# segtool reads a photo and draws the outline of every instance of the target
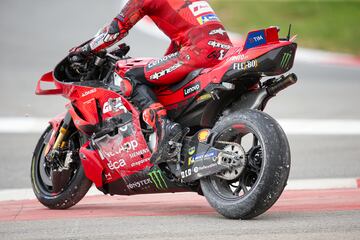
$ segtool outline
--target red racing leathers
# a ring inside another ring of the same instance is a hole
[[[171,40],[170,47],[163,58],[154,60],[147,65],[144,70],[146,80],[156,85],[171,84],[179,81],[185,77],[188,73],[198,68],[214,66],[222,60],[232,44],[222,24],[207,1],[191,0],[129,0],[119,15],[115,17],[112,23],[93,39],[86,47],[95,52],[105,49],[126,36],[128,31],[141,19],[146,15],[150,17],[154,22]]]
[[[126,74],[128,81],[124,78],[123,85],[129,88],[124,87],[121,91],[125,97],[130,97],[135,104],[143,111],[143,120],[150,126],[156,130],[158,139],[158,148],[151,157],[151,163],[159,163],[162,159],[163,154],[167,152],[168,142],[176,142],[180,140],[182,135],[182,130],[180,125],[171,121],[167,118],[165,109],[157,100],[156,96],[149,86],[151,84],[162,85],[175,83],[181,80],[189,73],[195,69],[214,66],[222,60],[232,45],[222,24],[207,1],[201,0],[129,0],[119,15],[115,17],[111,24],[81,48],[76,49],[75,52],[83,53],[98,52],[112,45],[126,36],[129,30],[141,19],[145,16],[149,16],[160,29],[172,40],[166,55],[160,59],[154,59],[144,67],[131,69]]]

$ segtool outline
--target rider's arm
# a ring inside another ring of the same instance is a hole
[[[141,19],[146,15],[145,10],[146,7],[144,1],[140,0],[129,0],[128,2],[122,10],[113,20],[110,25],[103,28],[89,43],[84,46],[82,50],[94,52],[98,52],[109,47],[122,39],[127,35],[129,30]]]

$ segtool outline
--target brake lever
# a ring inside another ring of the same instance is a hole
[[[86,73],[87,69],[87,67],[80,63],[76,62],[75,62],[70,65],[71,69],[72,69],[78,74],[82,76]]]

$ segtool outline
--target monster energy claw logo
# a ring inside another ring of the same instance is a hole
[[[288,65],[292,55],[290,54],[292,53],[284,53],[280,64],[280,67],[284,69],[287,67],[288,67]]]
[[[149,178],[150,176],[151,180],[155,185],[157,189],[166,189],[168,187],[162,174],[161,170],[156,170],[149,173]]]

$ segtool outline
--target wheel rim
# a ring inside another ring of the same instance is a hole
[[[245,152],[246,158],[246,163],[244,168],[238,177],[233,180],[227,180],[214,176],[210,177],[210,184],[216,194],[221,198],[228,201],[235,201],[245,197],[255,188],[261,176],[263,165],[263,143],[258,139],[260,139],[256,131],[250,126],[243,124],[236,125],[233,125],[220,132],[216,141],[234,142],[241,145]],[[229,146],[222,146],[222,149],[229,151]],[[215,147],[221,147],[221,146],[217,145]],[[230,152],[236,153],[236,151],[232,151]]]

